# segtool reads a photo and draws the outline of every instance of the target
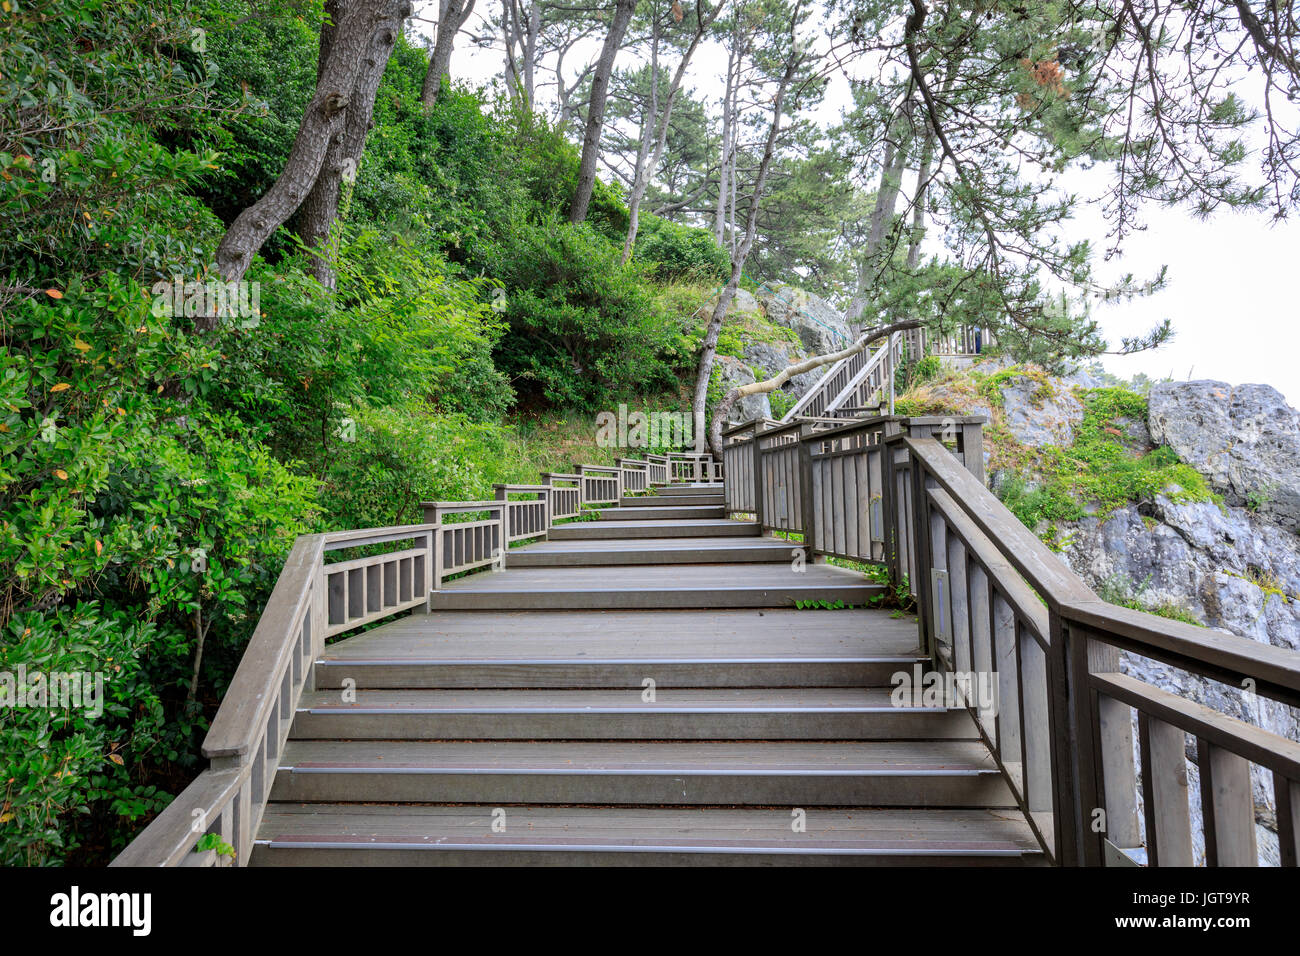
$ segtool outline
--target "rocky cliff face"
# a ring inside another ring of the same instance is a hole
[[[1259,642],[1300,651],[1300,439],[1300,415],[1270,386],[1199,381],[1153,385],[1146,420],[1112,419],[1104,431],[1137,457],[1164,448],[1201,474],[1221,500],[1184,501],[1174,485],[1106,510],[1084,501],[1085,510],[1097,511],[1053,528],[1053,540],[1065,561],[1106,599],[1178,617]],[[1089,388],[1098,383],[1085,373],[1063,378],[987,363],[975,373],[984,387],[974,390],[957,378],[933,387],[928,400],[996,419],[985,445],[995,489],[1015,478],[1034,488],[1047,480],[1036,468],[1045,459],[1023,454],[1026,448],[1046,451],[1072,445],[1082,422]],[[1122,667],[1133,676],[1293,740],[1300,740],[1300,712],[1252,694],[1126,653]],[[1258,846],[1265,862],[1279,861],[1271,774],[1256,768],[1254,781]],[[1189,738],[1188,752],[1193,830],[1201,829],[1196,752]]]

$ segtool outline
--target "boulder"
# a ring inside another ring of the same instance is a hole
[[[1033,377],[1015,377],[999,387],[1002,398],[1004,424],[1011,435],[1024,445],[1038,447],[1050,445],[1064,447],[1071,445],[1074,439],[1074,427],[1083,421],[1084,411],[1082,404],[1069,390],[1058,385],[1045,385]]]
[[[744,361],[754,370],[766,378],[778,374],[790,365],[805,358],[803,350],[791,343],[746,341],[743,350]],[[793,377],[781,389],[796,399],[805,395],[825,373],[829,366],[822,367]]]
[[[1266,385],[1252,384],[1236,386],[1209,381],[1163,382],[1151,386],[1148,423],[1153,441],[1171,447],[1179,457],[1205,475],[1230,504],[1248,505],[1293,530],[1300,529],[1300,416],[1276,389]]]
[[[1182,609],[1207,626],[1276,647],[1300,651],[1300,557],[1293,532],[1247,509],[1204,502],[1176,503],[1160,494],[1154,502],[1118,509],[1104,519],[1086,518],[1070,527],[1063,557],[1090,585],[1112,597],[1127,597],[1146,607],[1172,606]],[[1290,739],[1300,739],[1300,712],[1228,684],[1203,679],[1139,655],[1124,653],[1121,660],[1121,671],[1165,690]],[[1270,774],[1256,766],[1252,772],[1259,846],[1263,861],[1277,866],[1276,812]],[[1203,854],[1203,845],[1194,825],[1196,851]]]
[[[714,374],[721,385],[723,395],[732,388],[750,384],[756,381],[753,371],[742,361],[730,356],[717,356],[715,363]],[[770,402],[766,393],[744,397],[731,408],[728,418],[728,424],[738,423],[758,418],[772,418]]]
[[[734,313],[752,313],[761,311],[760,303],[753,294],[744,289],[738,288],[728,310],[729,314]]]
[[[794,330],[809,354],[825,354],[846,348],[853,340],[853,334],[840,311],[819,297],[790,285],[779,285],[775,289],[764,286],[757,295],[769,321]]]

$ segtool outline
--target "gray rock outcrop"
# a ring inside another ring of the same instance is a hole
[[[824,354],[846,348],[853,340],[852,333],[840,312],[820,297],[790,285],[781,285],[773,289],[766,287],[760,290],[757,297],[770,321],[794,330],[810,354]]]
[[[1046,386],[1032,377],[1014,377],[1000,387],[1005,426],[1015,439],[1026,446],[1039,447],[1051,445],[1063,447],[1073,443],[1075,426],[1083,420],[1083,405],[1067,388]]]
[[[714,373],[721,384],[723,395],[732,388],[754,383],[756,379],[751,369],[742,361],[731,356],[719,355],[716,359]],[[758,394],[744,397],[733,406],[728,417],[728,423],[737,423],[757,418],[769,418],[773,415],[767,394]]]
[[[1231,505],[1248,505],[1293,530],[1300,528],[1300,416],[1274,387],[1254,384],[1236,386],[1209,380],[1177,383],[1167,382],[1153,384],[1150,395],[1149,424],[1153,441],[1170,446],[1180,458],[1200,471]]]

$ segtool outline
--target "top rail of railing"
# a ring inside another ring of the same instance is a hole
[[[1221,689],[1207,700],[1223,700],[1223,688],[1270,699],[1286,709],[1300,706],[1300,652],[1106,603],[984,486],[981,420],[969,418],[879,416],[850,422],[743,422],[724,431],[727,509],[755,513],[765,528],[799,534],[811,555],[836,556],[885,565],[893,583],[915,594],[923,646],[938,669],[985,680],[1000,705],[987,712],[967,683],[963,700],[1049,857],[1057,862],[1096,865],[1115,863],[1254,865],[1264,858],[1256,836],[1258,821],[1275,822],[1278,862],[1294,866],[1300,853],[1300,743],[1123,673],[1122,652],[1176,669]],[[1202,820],[1198,832],[1188,811],[1189,778],[1183,740],[1193,739]],[[1260,711],[1247,700],[1241,712]]]
[[[612,465],[577,464],[572,474],[545,473],[538,484],[498,484],[492,500],[423,502],[424,523],[300,536],[293,545],[204,742],[202,751],[211,764],[114,859],[113,866],[202,866],[246,864],[301,693],[313,687],[314,667],[326,640],[402,612],[427,610],[430,596],[450,576],[506,564],[510,545],[544,537],[556,523],[578,517],[585,507],[617,506],[625,493],[638,493],[673,481],[720,480],[722,467],[698,452],[624,460]],[[379,551],[335,560],[343,551]]]

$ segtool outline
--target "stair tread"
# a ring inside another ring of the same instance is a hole
[[[374,711],[381,713],[506,713],[515,712],[564,713],[665,713],[810,711],[899,713],[911,710],[943,714],[945,707],[902,708],[891,705],[891,688],[803,688],[665,688],[657,691],[654,703],[642,701],[640,689],[548,690],[476,689],[436,690],[357,690],[357,700],[344,703],[338,690],[307,691],[302,696],[298,709],[316,712],[351,713]]]
[[[263,845],[369,847],[380,845],[450,849],[457,846],[596,849],[664,847],[697,851],[710,848],[743,852],[770,848],[779,852],[838,850],[844,852],[930,851],[981,854],[1037,854],[1039,849],[1027,824],[1014,812],[980,809],[806,809],[806,831],[795,833],[789,809],[743,808],[512,806],[505,810],[505,830],[493,831],[495,806],[382,805],[270,803],[262,819],[258,839]]]
[[[719,610],[474,611],[436,612],[396,619],[367,632],[326,646],[320,659],[327,662],[389,661],[456,661],[569,660],[594,663],[603,660],[806,660],[919,659],[918,636],[914,618],[894,618],[888,610],[850,609],[828,612],[782,608]]]
[[[719,517],[715,518],[686,518],[674,519],[673,523],[688,527],[699,528],[715,528],[721,526],[729,527],[738,525],[751,528],[757,525],[752,521],[740,521]],[[662,526],[663,522],[645,517],[634,517],[625,519],[601,519],[600,524],[608,526],[613,529],[636,528],[652,528]],[[566,529],[582,526],[591,522],[571,522],[554,526],[555,528]],[[717,506],[701,506],[706,510],[717,510]],[[678,510],[675,506],[671,510]]]
[[[291,741],[287,743],[280,764],[280,772],[365,770],[371,772],[445,772],[581,774],[781,775],[946,774],[999,773],[983,743],[956,741],[779,742],[511,741]]]
[[[828,565],[806,564],[800,572],[785,564],[760,565],[742,564],[661,565],[594,567],[545,567],[507,568],[502,572],[476,574],[444,583],[442,593],[485,593],[521,591],[554,593],[570,591],[633,592],[670,590],[676,592],[773,589],[796,590],[831,587],[861,590],[865,595],[880,590],[882,586],[868,580],[860,573]]]
[[[769,537],[736,538],[732,537],[695,537],[691,538],[668,538],[561,540],[538,541],[517,553],[592,553],[615,552],[667,551],[722,550],[749,549],[787,553],[796,546],[785,540]],[[510,558],[517,554],[512,551]]]

